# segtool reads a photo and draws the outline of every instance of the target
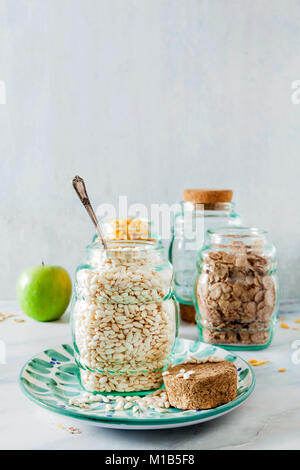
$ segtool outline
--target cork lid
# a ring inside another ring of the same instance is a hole
[[[185,202],[202,203],[228,203],[232,201],[233,194],[233,190],[221,189],[223,190],[215,189],[185,189],[183,192],[183,197]]]

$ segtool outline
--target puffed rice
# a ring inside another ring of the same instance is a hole
[[[142,397],[136,396],[128,396],[124,397],[114,396],[105,397],[98,394],[96,395],[88,395],[82,394],[78,399],[69,399],[69,404],[82,408],[87,409],[96,402],[105,402],[104,398],[106,398],[109,403],[105,406],[106,411],[115,411],[126,410],[132,408],[132,412],[135,413],[143,411],[150,408],[160,412],[167,410],[170,406],[165,390],[157,390],[157,391]]]
[[[172,269],[155,270],[155,266],[161,265],[160,255],[154,252],[123,248],[112,252],[107,259],[103,250],[98,250],[91,263],[93,269],[87,268],[78,270],[76,280],[76,290],[77,300],[74,309],[74,324],[75,340],[79,353],[76,358],[80,365],[81,383],[87,391],[107,392],[114,391],[126,392],[138,390],[149,390],[160,387],[162,383],[161,369],[167,366],[171,351],[174,343],[176,327],[176,308],[173,300],[163,300],[170,292],[172,277]]]

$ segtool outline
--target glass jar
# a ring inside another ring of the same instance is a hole
[[[260,349],[268,346],[272,340],[279,298],[278,291],[276,249],[268,239],[267,232],[254,228],[244,227],[226,227],[207,232],[205,245],[199,253],[198,270],[199,274],[195,283],[194,298],[197,313],[196,318],[201,340],[213,344],[218,344],[231,349]]]
[[[195,322],[195,310],[193,304],[193,294],[195,279],[197,273],[197,269],[196,265],[198,253],[204,242],[204,235],[206,230],[228,225],[229,226],[242,225],[241,217],[236,213],[234,203],[231,202],[232,196],[232,191],[226,190],[184,190],[184,197],[185,201],[181,202],[181,212],[175,215],[172,238],[169,248],[169,260],[173,264],[174,272],[174,286],[176,298],[180,304],[180,312],[183,320],[191,322]]]
[[[156,389],[162,385],[162,371],[168,366],[178,329],[177,312],[177,304],[172,292],[173,273],[172,266],[163,256],[163,248],[160,244],[148,241],[137,241],[120,240],[108,242],[108,250],[104,249],[100,243],[94,243],[87,247],[87,264],[80,265],[76,271],[75,292],[72,308],[72,324],[75,358],[79,369],[81,384],[88,392],[136,392]]]

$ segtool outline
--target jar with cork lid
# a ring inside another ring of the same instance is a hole
[[[187,189],[183,191],[183,199],[180,212],[175,215],[174,220],[172,237],[169,249],[169,259],[174,268],[174,280],[175,294],[180,306],[180,314],[182,319],[191,323],[195,323],[195,309],[193,303],[193,295],[195,279],[197,275],[197,267],[196,265],[198,252],[202,248],[206,231],[220,227],[241,225],[242,219],[235,209],[235,205],[232,201],[234,191],[225,189]]]

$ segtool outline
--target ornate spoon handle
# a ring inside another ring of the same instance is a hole
[[[107,249],[107,244],[104,237],[103,233],[101,229],[97,218],[95,214],[91,204],[88,196],[87,193],[84,181],[81,177],[77,176],[76,175],[72,181],[73,186],[79,198],[89,215],[91,219],[102,242],[104,248]]]

